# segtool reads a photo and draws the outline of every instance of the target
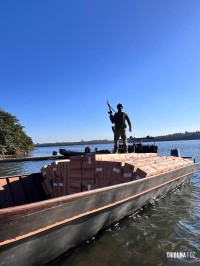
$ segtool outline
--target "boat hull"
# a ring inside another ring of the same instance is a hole
[[[0,212],[1,223],[0,224],[0,239],[1,243],[0,250],[0,265],[44,265],[98,233],[101,229],[105,229],[115,222],[133,213],[147,203],[173,189],[189,179],[197,169],[198,163],[155,176],[142,179],[114,186],[87,192],[83,192],[76,195],[62,197],[55,199],[45,201],[41,203],[30,204],[29,211],[27,211],[26,206],[19,206],[15,212],[11,212],[13,208],[7,208],[6,212]]]
[[[70,157],[75,156],[82,156],[87,154],[85,152],[73,151],[65,149],[59,149],[59,153],[65,157],[66,159],[70,159]],[[94,154],[111,154],[111,151],[107,150],[100,150],[93,153]]]

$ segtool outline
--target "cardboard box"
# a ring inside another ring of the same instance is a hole
[[[41,168],[41,172],[43,176],[44,180],[42,184],[42,185],[47,196],[49,196],[50,195],[52,199],[54,196],[53,183],[53,179],[54,175],[53,174],[53,170],[52,170],[50,165],[46,165]]]
[[[74,159],[73,156],[71,160],[70,158],[69,171],[69,178],[72,179],[79,179],[81,180],[82,163],[82,157],[80,156],[74,156]],[[75,158],[76,157],[78,158]]]
[[[111,174],[112,180],[112,185],[114,185],[122,183],[122,171],[123,163],[121,162],[113,162],[112,167],[112,176]]]
[[[73,194],[76,193],[81,192],[81,186],[82,170],[82,166],[83,156],[73,156],[70,158],[69,169],[69,173],[68,186],[68,190],[69,194]]]
[[[52,168],[57,178],[57,184],[58,196],[63,196],[68,194],[68,187],[69,169],[69,164],[70,160],[68,159],[64,160],[58,160],[52,163]],[[56,186],[55,187],[56,189]]]
[[[131,163],[125,163],[122,170],[122,181],[123,183],[128,182],[133,180],[133,175],[135,166],[134,162],[129,162]]]
[[[68,188],[69,192],[69,194],[73,194],[81,192],[81,181],[79,180],[70,180]]]
[[[42,181],[42,185],[47,196],[49,196],[50,195],[52,199],[54,195],[53,192],[53,188],[51,180],[49,178],[45,178],[43,182]]]
[[[136,171],[133,178],[137,180],[138,179],[148,177],[153,176],[157,174],[158,174],[158,170],[151,165],[146,165],[142,166],[139,166]]]
[[[112,178],[113,166],[113,162],[111,161],[96,161],[95,164],[95,176],[96,182],[98,189],[99,187],[103,187],[110,186],[112,183]]]

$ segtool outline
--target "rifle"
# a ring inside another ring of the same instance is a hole
[[[107,99],[107,103],[109,110],[108,114],[109,112],[110,116],[112,114],[112,110],[115,114],[115,111],[111,106],[108,100]]]
[[[114,114],[115,112],[115,111],[111,106],[108,100],[107,99],[107,103],[109,110],[108,112],[111,116],[113,110]],[[112,128],[113,134],[115,132],[115,128],[113,125]]]

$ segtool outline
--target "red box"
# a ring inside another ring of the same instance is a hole
[[[121,162],[113,162],[112,167],[112,185],[114,185],[118,184],[122,182],[122,167],[123,163]]]
[[[130,163],[132,162],[128,163],[125,163],[123,167],[122,176],[122,182],[128,182],[133,180],[133,176],[135,165],[134,167],[134,163]]]
[[[81,192],[81,180],[74,180],[70,179],[69,182],[68,188],[69,194],[72,194]]]
[[[67,160],[59,160],[52,163],[52,167],[55,174],[56,173],[57,180],[58,186],[58,196],[63,196],[68,194],[68,186],[69,170],[69,166],[70,160],[66,159]]]
[[[96,183],[98,188],[105,187],[111,185],[112,181],[112,170],[113,162],[111,161],[96,161],[95,164],[95,175]]]
[[[81,185],[82,169],[82,165],[83,157],[81,156],[72,156],[70,159],[69,167],[69,171],[68,188],[69,194],[73,194],[76,193],[81,192]]]
[[[53,192],[53,188],[51,180],[49,178],[45,178],[43,182],[42,181],[42,185],[47,196],[49,196],[50,195],[52,199],[54,195]]]
[[[157,174],[158,174],[158,170],[156,169],[151,165],[144,165],[146,166],[141,166],[137,168],[135,178],[136,180],[141,178],[153,176]]]

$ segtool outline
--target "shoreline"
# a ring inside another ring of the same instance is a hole
[[[0,156],[0,163],[9,162],[14,162],[29,161],[36,161],[49,160],[64,159],[64,156],[60,155],[53,155],[51,156],[45,156],[29,157],[30,156],[24,157],[17,157],[1,158]]]

